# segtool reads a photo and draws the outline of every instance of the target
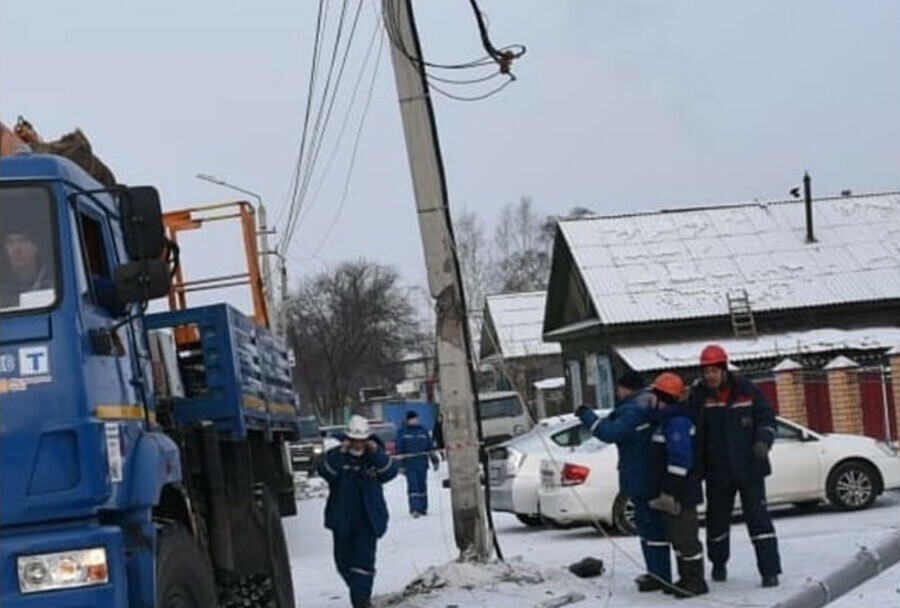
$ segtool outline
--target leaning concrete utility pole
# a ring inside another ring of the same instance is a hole
[[[900,532],[894,532],[873,549],[862,547],[851,561],[819,580],[813,580],[798,592],[785,600],[776,604],[774,608],[821,608],[864,582],[896,564],[900,563]]]
[[[490,556],[486,509],[479,469],[479,443],[473,386],[469,355],[467,319],[460,271],[449,212],[447,190],[432,106],[421,56],[421,49],[409,0],[382,0],[385,23],[392,46],[392,58],[426,262],[430,292],[436,301],[437,354],[442,400],[441,404],[449,468],[455,539],[463,559],[487,560]]]

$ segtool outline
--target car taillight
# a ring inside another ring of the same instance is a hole
[[[563,467],[561,474],[561,484],[564,486],[571,486],[583,484],[587,479],[590,473],[590,468],[585,466],[570,463],[566,463]]]

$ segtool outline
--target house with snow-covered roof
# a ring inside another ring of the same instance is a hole
[[[561,349],[558,343],[544,341],[542,334],[547,293],[543,291],[534,292],[493,295],[486,298],[481,331],[479,360],[482,366],[492,369],[494,388],[503,389],[515,389],[531,404],[537,403],[537,392],[550,384],[534,384],[549,379],[559,379],[562,375]],[[552,403],[543,405],[546,411],[534,413],[544,416],[555,412]]]
[[[887,351],[900,343],[900,193],[874,194],[672,210],[561,220],[558,224],[543,325],[543,339],[560,343],[571,400],[603,406],[613,404],[613,378],[627,368],[650,376],[664,369],[682,370],[690,378],[703,345],[715,340],[727,348],[737,366],[746,371],[770,370],[787,357],[806,366],[821,367],[840,354],[862,363],[882,361]]]

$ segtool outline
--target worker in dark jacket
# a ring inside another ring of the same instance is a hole
[[[360,416],[352,416],[346,434],[338,436],[341,444],[327,452],[319,466],[319,472],[330,487],[325,512],[325,526],[332,531],[334,543],[334,559],[338,571],[349,588],[353,608],[369,608],[374,578],[377,539],[386,533],[389,515],[383,494],[382,485],[397,476],[397,466],[386,452],[380,440],[369,432],[368,420]]]
[[[620,491],[631,499],[635,506],[635,520],[648,573],[638,577],[635,581],[640,592],[658,591],[671,583],[671,568],[669,544],[660,512],[649,508],[647,501],[655,496],[651,491],[649,450],[654,418],[652,406],[655,397],[646,389],[642,377],[629,371],[619,379],[616,390],[617,406],[606,418],[600,418],[590,409],[582,405],[576,410],[576,414],[593,435],[602,441],[616,444],[619,455],[618,471]]]
[[[647,502],[650,507],[662,512],[663,522],[676,556],[679,579],[672,589],[665,589],[680,598],[706,594],[709,589],[704,579],[703,547],[699,540],[698,521],[696,505],[702,502],[701,476],[696,457],[695,427],[690,412],[684,401],[685,385],[680,376],[670,371],[658,376],[652,385],[657,411],[657,425],[651,437],[651,483],[656,497]]]
[[[395,443],[397,455],[407,479],[407,491],[410,513],[415,518],[426,515],[428,507],[427,482],[428,464],[430,459],[436,471],[438,466],[438,459],[431,436],[426,428],[421,426],[417,413],[413,410],[406,413],[406,424],[398,431]]]
[[[700,361],[702,377],[692,388],[689,401],[697,421],[706,486],[706,503],[707,552],[712,565],[712,579],[719,582],[727,580],[726,566],[730,550],[730,524],[736,493],[740,493],[741,507],[756,554],[757,564],[764,588],[777,586],[781,567],[775,530],[767,508],[764,479],[772,472],[768,456],[775,437],[775,421],[773,412],[765,397],[751,382],[728,371],[727,352],[720,345],[709,345],[702,351]]]

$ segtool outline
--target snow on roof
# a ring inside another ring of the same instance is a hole
[[[900,345],[898,345],[889,350],[886,354],[889,356],[900,355]]]
[[[760,336],[756,339],[740,338],[725,339],[718,342],[729,352],[730,359],[740,362],[788,355],[820,353],[843,349],[863,350],[888,348],[900,340],[900,327],[883,327],[848,330],[825,329]],[[698,364],[699,354],[708,341],[694,341],[651,345],[614,347],[619,356],[634,370],[639,372],[672,368],[692,367]]]
[[[581,273],[601,321],[605,324],[633,323],[723,315],[729,314],[726,293],[746,288],[754,312],[853,302],[900,298],[900,192],[813,200],[815,243],[807,244],[803,201],[789,201],[563,220],[558,225]]]
[[[846,356],[838,356],[829,362],[824,368],[826,370],[838,370],[859,367],[859,364]]]
[[[772,371],[777,372],[783,372],[799,370],[803,368],[801,364],[790,358],[786,358],[774,367]]]
[[[533,383],[533,387],[538,390],[547,390],[565,387],[565,377],[552,377],[539,380]]]
[[[561,353],[561,346],[557,343],[544,342],[542,335],[544,312],[547,297],[545,291],[488,296],[486,300],[486,308],[498,336],[500,352],[505,359],[531,356],[554,355]]]

